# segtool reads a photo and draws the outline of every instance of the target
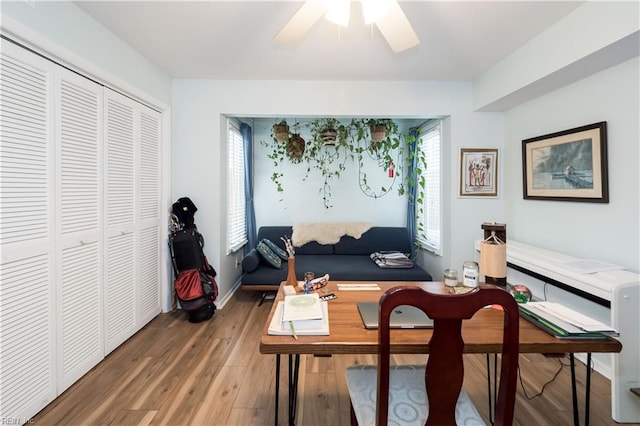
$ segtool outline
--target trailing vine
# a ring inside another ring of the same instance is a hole
[[[410,134],[402,134],[399,130],[397,123],[390,119],[375,119],[353,118],[349,123],[333,118],[319,118],[306,123],[295,123],[293,132],[289,130],[288,138],[284,144],[281,132],[278,140],[272,127],[271,140],[259,142],[271,151],[266,156],[273,161],[274,171],[271,176],[278,192],[284,192],[282,181],[283,176],[282,164],[287,161],[293,164],[302,164],[306,166],[305,181],[314,170],[320,174],[321,184],[319,191],[326,209],[333,207],[331,203],[332,185],[335,180],[341,178],[342,174],[348,167],[350,161],[356,161],[358,169],[358,185],[364,195],[374,198],[379,198],[389,193],[397,185],[398,195],[403,195],[416,186],[416,206],[422,214],[425,189],[425,180],[422,173],[426,168],[426,160],[423,152],[412,149],[416,138]],[[389,184],[374,189],[368,179],[367,167],[373,165],[377,170],[381,169],[392,178]],[[293,138],[300,145],[300,127],[308,128],[310,136],[307,141],[302,142],[303,146],[298,145],[291,149]],[[287,125],[286,120],[279,120],[273,125]],[[379,126],[383,126],[386,133],[382,136]]]

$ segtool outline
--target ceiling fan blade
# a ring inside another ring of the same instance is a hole
[[[376,22],[377,27],[385,38],[392,49],[396,53],[406,50],[419,44],[419,40],[409,21],[396,0],[391,0],[389,6],[389,10],[388,14]]]
[[[273,39],[278,43],[286,44],[296,42],[305,35],[308,30],[327,12],[327,3],[323,0],[307,0],[290,20]]]

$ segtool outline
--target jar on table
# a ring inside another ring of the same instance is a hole
[[[469,287],[473,288],[478,286],[479,276],[479,270],[478,263],[474,261],[465,261],[463,264],[463,284],[465,287]]]
[[[458,285],[458,275],[456,270],[454,269],[445,269],[444,272],[444,283],[445,285],[450,287],[454,287]]]

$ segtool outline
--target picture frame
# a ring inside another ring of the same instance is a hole
[[[528,199],[584,202],[609,203],[607,153],[607,130],[605,121],[523,140],[522,142],[523,198]]]
[[[461,148],[460,155],[459,182],[460,180],[459,197],[498,197],[498,149],[492,148]]]

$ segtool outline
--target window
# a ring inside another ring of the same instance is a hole
[[[244,164],[244,153],[243,140],[239,124],[236,120],[228,119],[228,163],[227,186],[227,221],[228,239],[227,254],[234,252],[238,250],[247,243],[246,216],[246,206],[244,180],[245,173]]]
[[[441,120],[429,122],[420,128],[419,137],[420,148],[425,154],[427,167],[424,172],[425,176],[425,195],[422,210],[418,212],[418,229],[422,229],[417,238],[420,243],[424,248],[437,254],[441,254],[441,180]]]

